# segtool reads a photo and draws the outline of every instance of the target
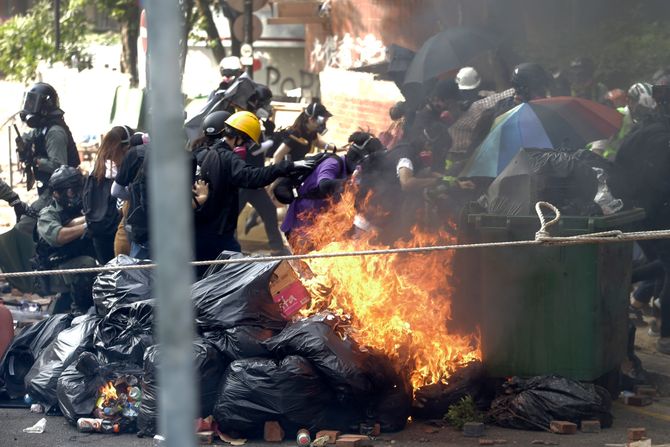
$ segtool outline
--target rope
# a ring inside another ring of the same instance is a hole
[[[566,246],[661,239],[670,239],[670,230],[643,231],[637,232],[624,232],[616,230],[563,237],[551,237],[548,229],[560,220],[560,212],[556,207],[546,202],[538,202],[535,206],[541,225],[540,229],[536,234],[534,240],[529,240],[464,244],[458,244],[402,248],[379,249],[326,253],[311,253],[298,255],[278,256],[250,256],[230,259],[199,261],[190,262],[190,266],[203,266],[271,262],[361,256],[373,256],[403,254],[416,254],[451,250],[535,246]],[[0,273],[0,278],[14,278],[40,276],[79,274],[151,269],[158,265],[154,263],[143,263],[143,264],[120,266],[105,266],[82,268]],[[548,222],[542,210],[543,207],[553,211],[556,216]]]

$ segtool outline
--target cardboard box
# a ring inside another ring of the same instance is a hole
[[[289,319],[310,302],[311,298],[308,291],[302,284],[298,275],[290,263],[286,261],[282,261],[276,268],[271,277],[270,282],[270,291],[274,302],[278,304],[283,317]]]

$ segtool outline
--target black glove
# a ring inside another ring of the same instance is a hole
[[[295,175],[299,174],[306,173],[314,169],[316,165],[316,161],[314,160],[305,159],[300,161],[292,162],[290,166],[289,165],[288,175]]]
[[[32,217],[37,213],[33,210],[30,206],[24,202],[20,200],[21,199],[17,196],[9,201],[9,205],[13,207],[15,212],[17,223],[23,215],[26,214]]]
[[[264,123],[265,135],[268,139],[272,137],[276,128],[276,125],[272,120],[268,119],[264,121]]]

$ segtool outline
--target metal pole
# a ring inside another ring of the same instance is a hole
[[[244,0],[244,40],[247,45],[252,46],[253,38],[253,0]],[[253,80],[253,64],[246,66],[246,71],[249,77]],[[251,57],[253,58],[253,52]]]
[[[193,269],[187,264],[192,258],[192,211],[190,205],[190,190],[183,129],[183,101],[181,92],[180,53],[180,41],[183,23],[178,0],[147,0],[148,62],[150,73],[161,73],[161,76],[149,76],[149,125],[151,140],[148,157],[151,252],[158,266],[155,272],[153,294],[157,302],[156,329],[160,346],[159,361],[159,432],[166,438],[168,447],[191,447],[195,445],[194,422],[196,414],[193,357],[193,311],[190,292],[194,277]]]
[[[60,54],[61,44],[60,21],[61,14],[60,12],[61,0],[54,0],[55,6],[54,4],[55,27],[55,50],[56,54]]]
[[[12,126],[8,126],[8,144],[9,166],[9,184],[10,188],[13,188],[13,177],[12,156]]]

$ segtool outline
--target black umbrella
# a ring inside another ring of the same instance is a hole
[[[446,72],[466,66],[471,59],[485,51],[497,48],[498,42],[492,34],[476,28],[462,27],[448,29],[437,34],[426,41],[415,55],[405,75],[404,84],[421,84]]]

